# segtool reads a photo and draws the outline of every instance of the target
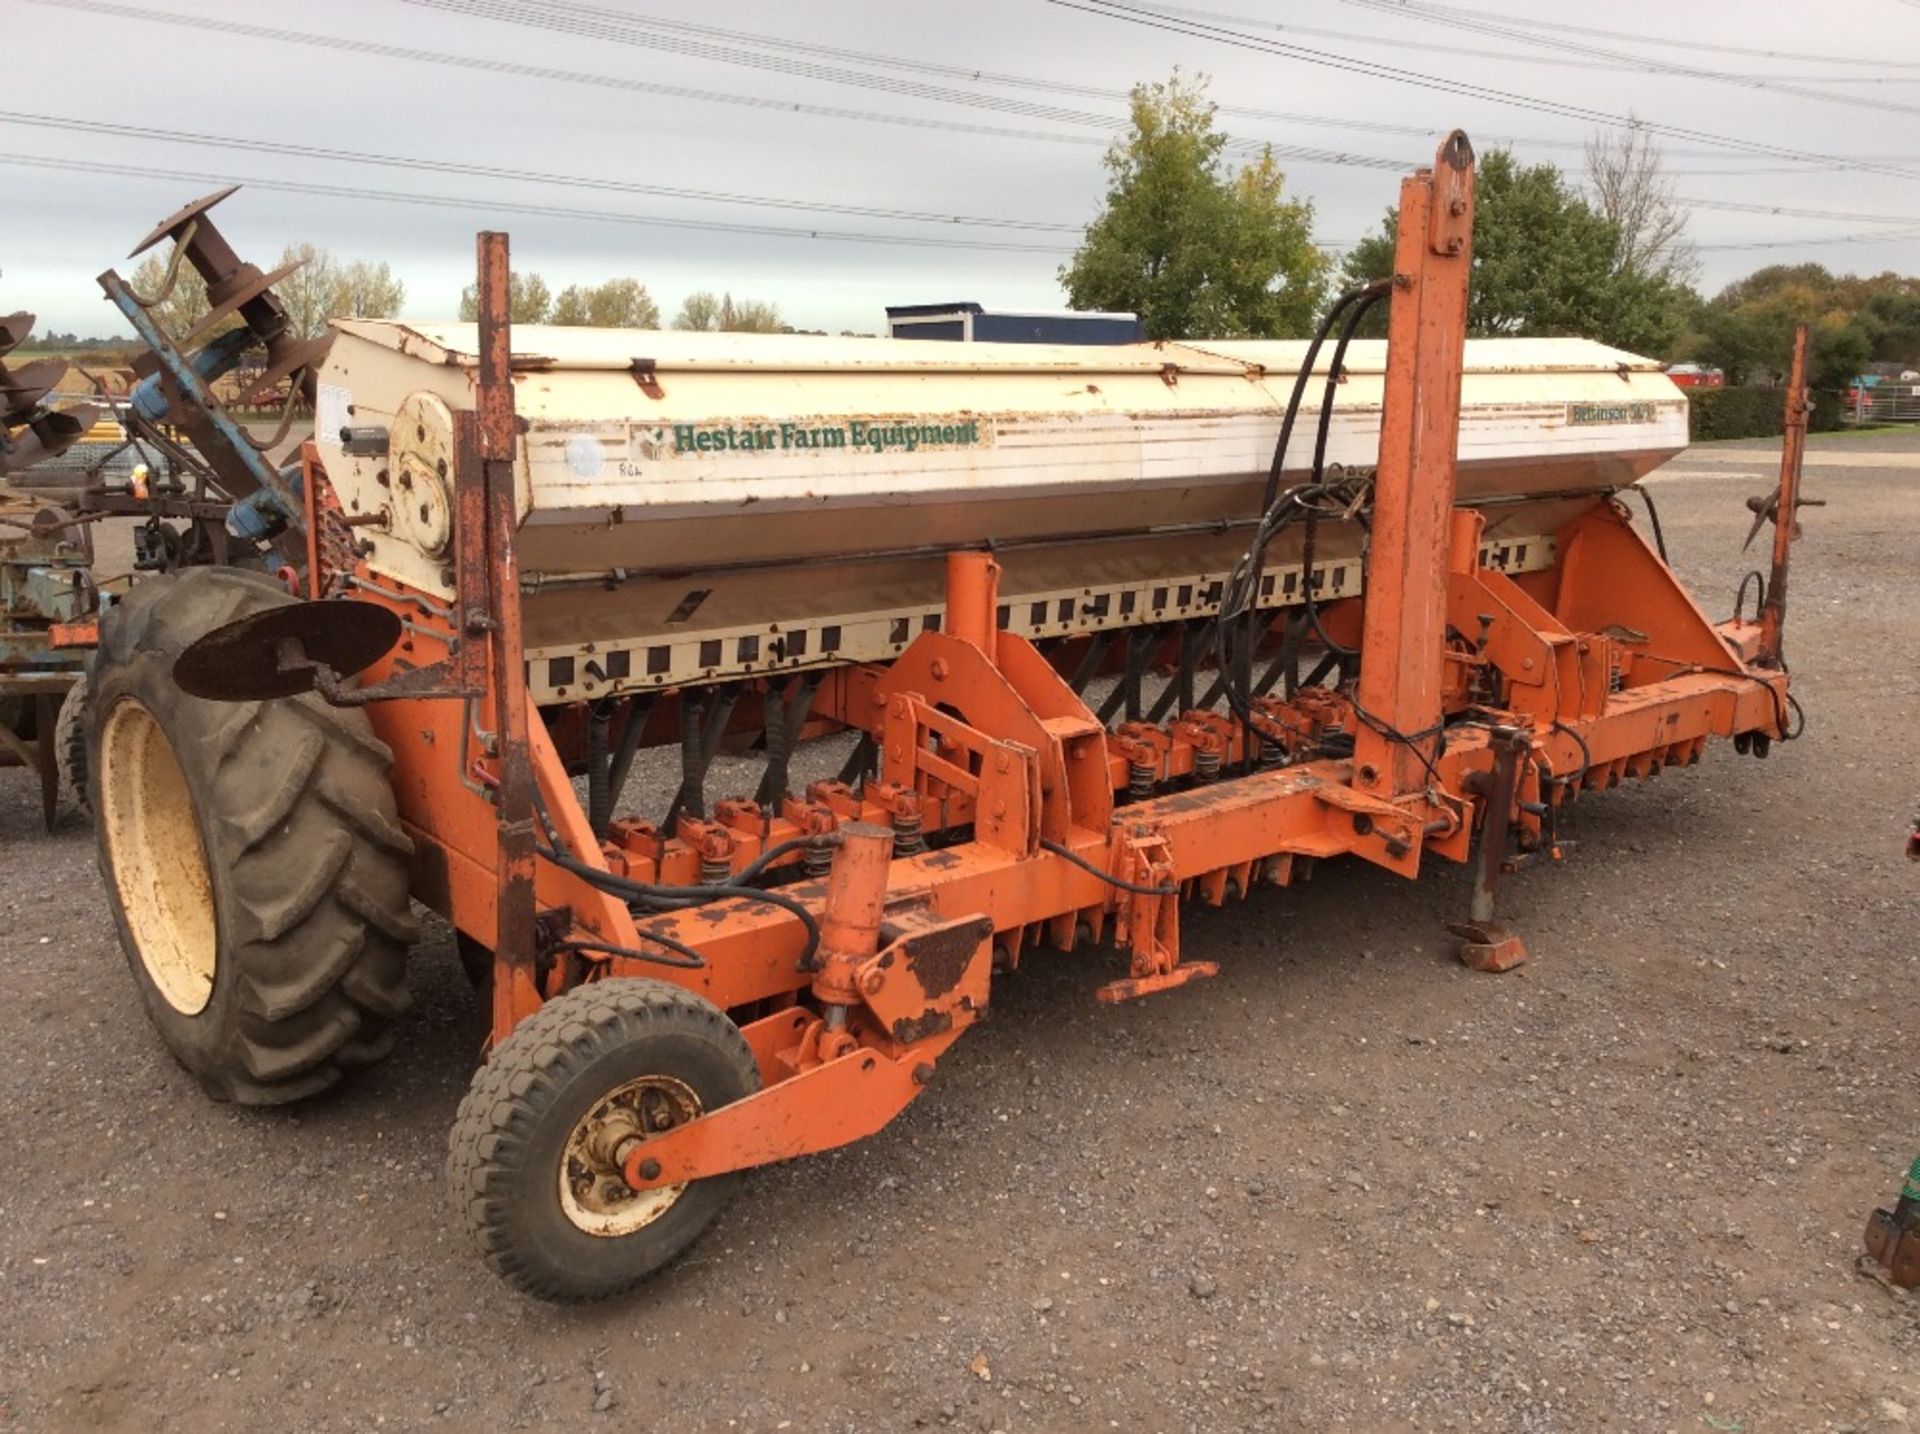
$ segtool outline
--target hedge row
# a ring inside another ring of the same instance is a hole
[[[1690,441],[1697,442],[1713,440],[1779,436],[1783,435],[1786,391],[1778,387],[1731,387],[1727,388],[1693,388],[1686,391],[1690,402]],[[1839,427],[1843,399],[1837,392],[1817,391],[1812,394],[1812,411],[1809,418],[1810,431],[1828,431]]]

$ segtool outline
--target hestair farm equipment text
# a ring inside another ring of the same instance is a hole
[[[315,433],[290,473],[262,465],[209,407],[197,420],[248,500],[278,505],[273,544],[298,586],[218,565],[141,583],[103,622],[89,717],[103,866],[128,957],[168,1046],[217,1096],[269,1104],[319,1091],[392,1044],[417,901],[449,918],[492,1005],[491,1047],[455,1122],[448,1168],[455,1202],[491,1265],[523,1291],[564,1299],[617,1292],[672,1258],[714,1217],[736,1172],[871,1136],[935,1081],[943,1054],[988,1008],[994,976],[1043,950],[1111,941],[1118,954],[1106,1001],[1168,990],[1217,970],[1181,933],[1182,900],[1238,901],[1346,854],[1412,878],[1428,858],[1474,863],[1473,904],[1458,927],[1470,964],[1504,970],[1526,954],[1493,910],[1501,873],[1560,853],[1556,823],[1572,796],[1696,762],[1713,736],[1760,755],[1794,729],[1778,620],[1712,622],[1633,525],[1619,493],[1685,446],[1687,401],[1655,364],[1583,340],[1465,340],[1475,184],[1472,149],[1458,132],[1402,187],[1394,278],[1340,299],[1313,343],[1175,343],[1087,348],[509,327],[506,236],[479,236],[478,326],[343,321],[309,369]],[[645,820],[619,807],[638,750],[677,744],[681,779]],[[837,780],[794,782],[795,747],[829,733],[856,739]],[[709,799],[717,754],[764,749],[758,790]],[[191,359],[168,354],[182,405],[196,407]],[[1362,317],[1385,306],[1386,342],[1352,342]]]

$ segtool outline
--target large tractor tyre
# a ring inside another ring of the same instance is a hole
[[[613,978],[575,988],[552,1000],[520,1025],[481,1068],[460,1107],[449,1145],[449,1192],[491,1268],[524,1293],[551,1300],[594,1300],[624,1291],[674,1258],[700,1235],[732,1194],[737,1178],[727,1174],[637,1194],[623,1182],[617,1162],[623,1147],[743,1098],[759,1088],[758,1065],[740,1032],[722,1011],[694,993],[651,978]]]
[[[87,779],[87,708],[90,685],[84,674],[66,693],[58,712],[53,737],[61,793],[83,814],[92,814]]]
[[[151,1018],[171,1052],[214,1098],[270,1106],[311,1096],[386,1055],[394,1040],[390,1024],[408,1005],[404,963],[418,931],[409,898],[409,841],[397,819],[389,778],[391,756],[360,711],[332,708],[314,696],[230,704],[190,698],[173,683],[173,663],[192,641],[231,620],[296,600],[266,576],[225,568],[198,568],[142,583],[104,616],[87,709],[89,788],[103,876],[121,942]]]

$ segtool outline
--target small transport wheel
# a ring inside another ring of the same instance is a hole
[[[235,618],[296,600],[266,575],[228,568],[196,568],[143,582],[105,614],[85,707],[90,804],[95,816],[100,866],[120,940],[150,1016],[173,1054],[215,1098],[262,1106],[313,1095],[385,1055],[394,1042],[390,1022],[408,1006],[404,963],[418,930],[409,897],[409,841],[398,821],[389,776],[391,756],[358,710],[330,708],[314,694],[262,702],[222,703],[188,697],[173,681],[173,662],[193,640]]]
[[[626,1289],[671,1260],[698,1237],[731,1195],[737,1176],[723,1175],[647,1192],[633,1192],[620,1175],[619,1151],[633,1138],[644,1139],[747,1096],[759,1088],[758,1066],[742,1035],[722,1011],[700,996],[663,981],[614,977],[577,987],[549,1001],[494,1050],[461,1104],[449,1144],[448,1190],[490,1266],[518,1290],[550,1300],[598,1300]]]
[[[91,815],[87,776],[86,725],[86,708],[89,698],[89,681],[83,674],[67,692],[58,713],[54,733],[55,752],[61,792],[81,813]]]

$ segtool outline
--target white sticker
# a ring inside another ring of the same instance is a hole
[[[318,388],[315,410],[315,434],[317,443],[334,448],[341,447],[340,432],[349,424],[352,401],[350,390],[346,386],[322,383]]]
[[[570,437],[566,445],[566,462],[571,473],[579,479],[593,479],[600,475],[605,465],[605,449],[600,439],[588,434],[576,434]]]

